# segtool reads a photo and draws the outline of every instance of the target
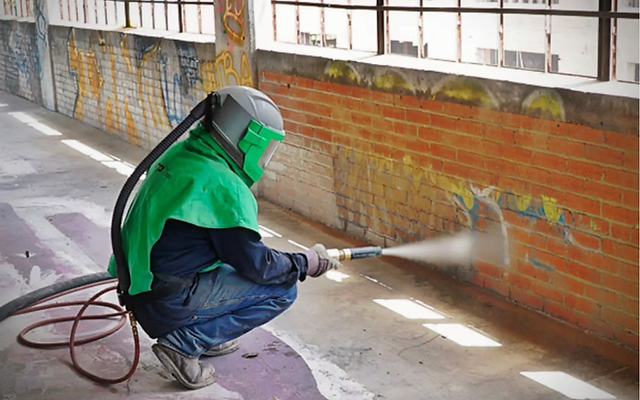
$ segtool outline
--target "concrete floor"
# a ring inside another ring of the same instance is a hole
[[[301,283],[298,301],[284,315],[243,337],[241,351],[212,361],[220,374],[217,385],[197,391],[185,391],[166,374],[149,349],[152,341],[142,333],[141,364],[130,382],[102,387],[82,378],[70,368],[68,349],[37,350],[21,346],[14,338],[23,327],[44,317],[42,313],[10,318],[0,324],[0,396],[4,399],[174,399],[242,399],[253,400],[388,399],[550,400],[574,398],[613,398],[629,400],[638,399],[638,354],[626,351],[547,318],[505,302],[468,285],[446,279],[438,273],[404,261],[378,259],[347,262],[340,273]],[[108,229],[112,207],[126,176],[114,169],[113,156],[135,165],[147,152],[83,124],[0,92],[0,304],[50,283],[104,269],[110,252]],[[276,234],[263,240],[275,248],[293,251],[320,242],[331,248],[361,244],[265,202],[260,203],[260,224]],[[131,357],[130,331],[125,328],[107,339],[78,348],[82,365],[101,375],[113,377],[123,374]],[[501,347],[466,347],[424,326],[433,322],[469,325],[500,343]],[[562,371],[607,393],[592,397],[573,396],[567,391],[576,385],[561,380],[555,390],[522,375],[526,371]],[[442,315],[443,319],[409,319],[373,300],[406,299],[412,305],[426,304]],[[42,329],[32,335],[44,341],[66,337],[68,330],[63,327]],[[89,156],[77,150],[79,142],[103,153]],[[243,358],[249,351],[259,354],[254,358]],[[53,128],[62,135],[51,136]],[[87,324],[83,331],[96,328]]]

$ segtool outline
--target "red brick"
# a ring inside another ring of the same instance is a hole
[[[516,288],[511,288],[510,295],[511,293],[511,299],[518,303],[522,304],[535,309],[541,310],[543,307],[543,299],[540,297],[528,291],[524,291]]]
[[[638,190],[638,173],[634,173],[626,171],[609,168],[605,167],[604,172],[604,179],[607,183],[625,187],[628,188]]]
[[[524,130],[531,130],[533,124],[533,120],[530,116],[521,114],[514,114],[503,112],[500,116],[500,121],[501,125],[514,128],[518,128]]]
[[[453,162],[446,162],[443,167],[443,170],[446,174],[465,179],[468,178],[469,168],[468,166],[460,164]]]
[[[600,250],[601,244],[601,240],[599,237],[578,231],[574,230],[570,232],[576,243],[581,246],[592,249],[596,250]]]
[[[640,201],[638,193],[638,191],[625,190],[623,196],[623,204],[636,209],[640,206]]]
[[[637,152],[625,152],[623,155],[623,159],[622,163],[625,168],[632,170],[637,172],[639,170],[640,162],[639,153]]]
[[[558,273],[550,276],[550,283],[554,286],[560,289],[565,292],[572,293],[580,295],[584,293],[584,284],[581,282],[569,276]]]
[[[544,184],[548,183],[549,179],[549,171],[531,166],[532,165],[524,165],[516,164],[515,168],[517,175],[522,177],[526,177],[529,181]]]
[[[620,295],[614,292],[602,287],[585,284],[585,296],[588,298],[593,300],[598,303],[604,303],[610,305],[617,306],[620,301]]]
[[[639,302],[637,298],[635,299],[630,298],[625,296],[621,296],[620,299],[620,309],[626,313],[632,315],[637,315],[639,311]]]
[[[565,305],[570,308],[592,315],[597,315],[599,311],[599,305],[593,301],[585,298],[576,296],[572,294],[567,294],[565,297]]]
[[[456,103],[446,102],[443,106],[443,112],[448,115],[457,117],[462,118],[471,118],[472,114],[472,107],[470,106]]]
[[[573,324],[576,324],[577,320],[577,316],[575,312],[569,309],[565,306],[551,301],[545,301],[544,307],[543,311],[553,316]]]
[[[584,157],[585,149],[584,143],[576,142],[556,137],[549,137],[549,150],[554,153],[558,153],[578,157]]]
[[[511,144],[515,144],[515,130],[511,129],[504,128],[500,126],[486,126],[484,130],[484,138],[487,140],[496,142],[500,143]]]
[[[524,289],[529,289],[531,286],[531,279],[528,277],[512,272],[508,274],[508,280],[509,284],[515,286],[520,287]]]
[[[619,270],[618,272],[619,276],[623,278],[632,282],[638,283],[639,279],[639,268],[638,264],[630,264],[623,262],[619,262]]]
[[[632,332],[638,332],[638,317],[627,314],[621,311],[610,307],[602,308],[602,317],[607,321]]]
[[[533,282],[532,287],[532,292],[546,299],[549,299],[559,303],[563,302],[564,298],[564,293],[556,289],[549,285],[543,283]]]
[[[526,149],[516,146],[504,144],[501,145],[500,154],[501,157],[505,158],[519,162],[530,164],[532,159],[532,154],[531,150]]]
[[[566,260],[556,254],[535,250],[537,251],[531,252],[531,256],[532,260],[555,270],[562,271],[566,269]]]
[[[630,296],[634,298],[638,298],[639,292],[639,287],[638,282],[633,282],[629,280],[616,276],[604,273],[602,276],[602,286],[625,295]]]
[[[492,173],[475,168],[470,168],[468,171],[468,178],[475,183],[483,184],[486,186],[496,186],[498,181],[497,175]]]
[[[501,146],[500,144],[487,141],[483,141],[482,144],[481,148],[482,154],[483,154],[488,157],[499,157],[501,153]]]
[[[558,129],[558,133],[562,135],[582,142],[586,142],[600,144],[604,143],[604,132],[602,131],[580,125],[574,124],[565,123],[561,123]]]
[[[531,187],[531,183],[527,181],[514,178],[510,178],[506,176],[499,176],[499,187],[503,188],[506,190],[510,190],[514,191],[518,193],[528,193],[530,192],[529,188]],[[527,177],[521,177],[525,179]]]
[[[585,154],[587,159],[598,162],[603,163],[614,165],[623,165],[623,152],[619,150],[594,145],[586,144],[585,147]]]
[[[600,215],[600,202],[592,199],[570,193],[566,193],[565,198],[565,202],[566,206],[579,211],[595,215]]]
[[[632,234],[633,228],[628,227],[613,223],[611,225],[611,236],[615,239],[622,240],[620,241],[630,242]]]
[[[611,325],[603,321],[598,317],[590,315],[582,314],[578,314],[577,326],[584,330],[596,333],[600,336],[604,336],[606,338],[612,339],[616,336],[614,333],[616,329]]]
[[[416,125],[413,125],[397,121],[393,121],[393,131],[398,134],[405,136],[409,136],[413,137],[417,136],[418,128]]]
[[[623,190],[618,188],[601,183],[590,181],[588,180],[584,182],[585,188],[584,193],[589,196],[619,203],[621,203],[623,195]]]
[[[627,151],[632,151],[639,152],[639,139],[637,135],[626,134],[615,132],[605,132],[605,143],[610,146],[626,150]]]
[[[422,127],[422,125],[419,129],[419,133],[418,134],[420,139],[439,143],[442,141],[442,136],[443,132],[432,128],[430,127]]]
[[[556,188],[565,190],[570,191],[576,193],[584,193],[584,179],[578,178],[573,176],[561,174],[550,172],[549,179],[549,185]]]
[[[484,275],[489,276],[493,278],[502,278],[503,274],[503,270],[492,264],[480,261],[476,261],[475,265],[478,272]]]
[[[485,130],[491,128],[491,127],[485,125],[474,121],[467,121],[459,120],[458,123],[458,130],[459,132],[468,134],[475,137],[484,137],[485,133]]]
[[[609,254],[615,257],[626,260],[636,262],[638,261],[638,248],[627,244],[617,242],[607,239],[603,239],[602,244],[602,249],[604,253]]]
[[[444,103],[440,101],[431,100],[429,99],[419,98],[419,107],[424,110],[441,113],[443,110]]]
[[[462,150],[457,150],[457,160],[462,163],[467,165],[474,166],[482,168],[484,167],[484,157],[478,154]]]
[[[486,169],[495,173],[497,172],[500,177],[505,177],[508,175],[516,176],[515,169],[510,161],[500,159],[486,156],[486,153],[482,153],[485,157],[485,167]]]
[[[532,164],[542,168],[545,168],[560,172],[565,171],[567,162],[566,158],[550,154],[538,152],[534,152],[533,155]]]
[[[590,282],[598,284],[601,282],[601,273],[594,268],[579,264],[571,261],[567,261],[566,266],[566,272],[571,275]]]
[[[406,121],[408,122],[426,126],[431,125],[431,117],[428,113],[418,110],[406,110]]]
[[[419,98],[415,96],[396,94],[396,98],[395,103],[398,106],[406,108],[418,108],[419,106]]]
[[[454,148],[434,143],[430,143],[430,150],[432,155],[441,158],[448,160],[456,160],[456,153]]]
[[[443,116],[435,115],[431,115],[431,125],[438,128],[453,131],[455,131],[457,126],[457,121],[456,119]]]
[[[567,160],[567,172],[584,177],[595,180],[601,180],[603,177],[603,167],[595,163],[584,162],[575,160]]]
[[[543,134],[527,131],[517,131],[515,134],[515,140],[516,144],[525,147],[533,149],[544,150],[548,150],[549,142],[549,136]]]
[[[488,289],[505,297],[509,296],[509,285],[505,284],[503,280],[496,280],[489,277],[485,277],[485,287]]]

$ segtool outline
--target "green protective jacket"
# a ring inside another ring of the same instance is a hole
[[[239,227],[247,228],[254,231],[260,235],[257,217],[257,202],[250,189],[221,156],[216,152],[214,140],[200,123],[190,133],[188,138],[171,146],[150,168],[129,209],[122,229],[123,249],[127,258],[131,281],[129,295],[134,295],[150,291],[154,276],[150,267],[150,257],[153,246],[160,238],[166,221],[171,218],[205,228],[221,229]],[[112,254],[108,270],[113,277],[117,277],[115,261]],[[199,272],[209,271],[221,265],[219,261]]]

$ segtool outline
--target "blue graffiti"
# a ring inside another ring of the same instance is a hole
[[[528,258],[529,263],[536,267],[544,269],[548,271],[554,271],[556,270],[552,267],[539,261],[535,256],[535,253],[532,253]]]
[[[162,90],[164,101],[166,115],[171,126],[174,127],[178,125],[187,116],[182,106],[182,99],[187,97],[182,91],[179,74],[175,73],[171,79],[168,78],[167,65],[168,59],[163,53],[159,57],[162,63],[163,83]]]

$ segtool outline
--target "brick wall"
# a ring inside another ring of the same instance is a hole
[[[447,272],[529,307],[637,349],[638,340],[638,100],[587,96],[526,88],[515,88],[467,81],[454,85],[450,76],[426,88],[404,73],[385,72],[397,79],[390,85],[380,78],[382,72],[354,64],[333,66],[331,62],[261,53],[259,60],[261,72],[258,86],[281,106],[288,134],[263,181],[259,193],[268,200],[384,247],[468,228],[479,230],[493,229],[507,234],[508,258],[501,264],[477,262],[472,269],[452,268]],[[427,75],[424,80],[439,81]]]
[[[13,21],[7,20],[0,20],[0,90],[19,96],[38,103],[42,103],[40,80],[41,72],[37,48],[35,23]]]

